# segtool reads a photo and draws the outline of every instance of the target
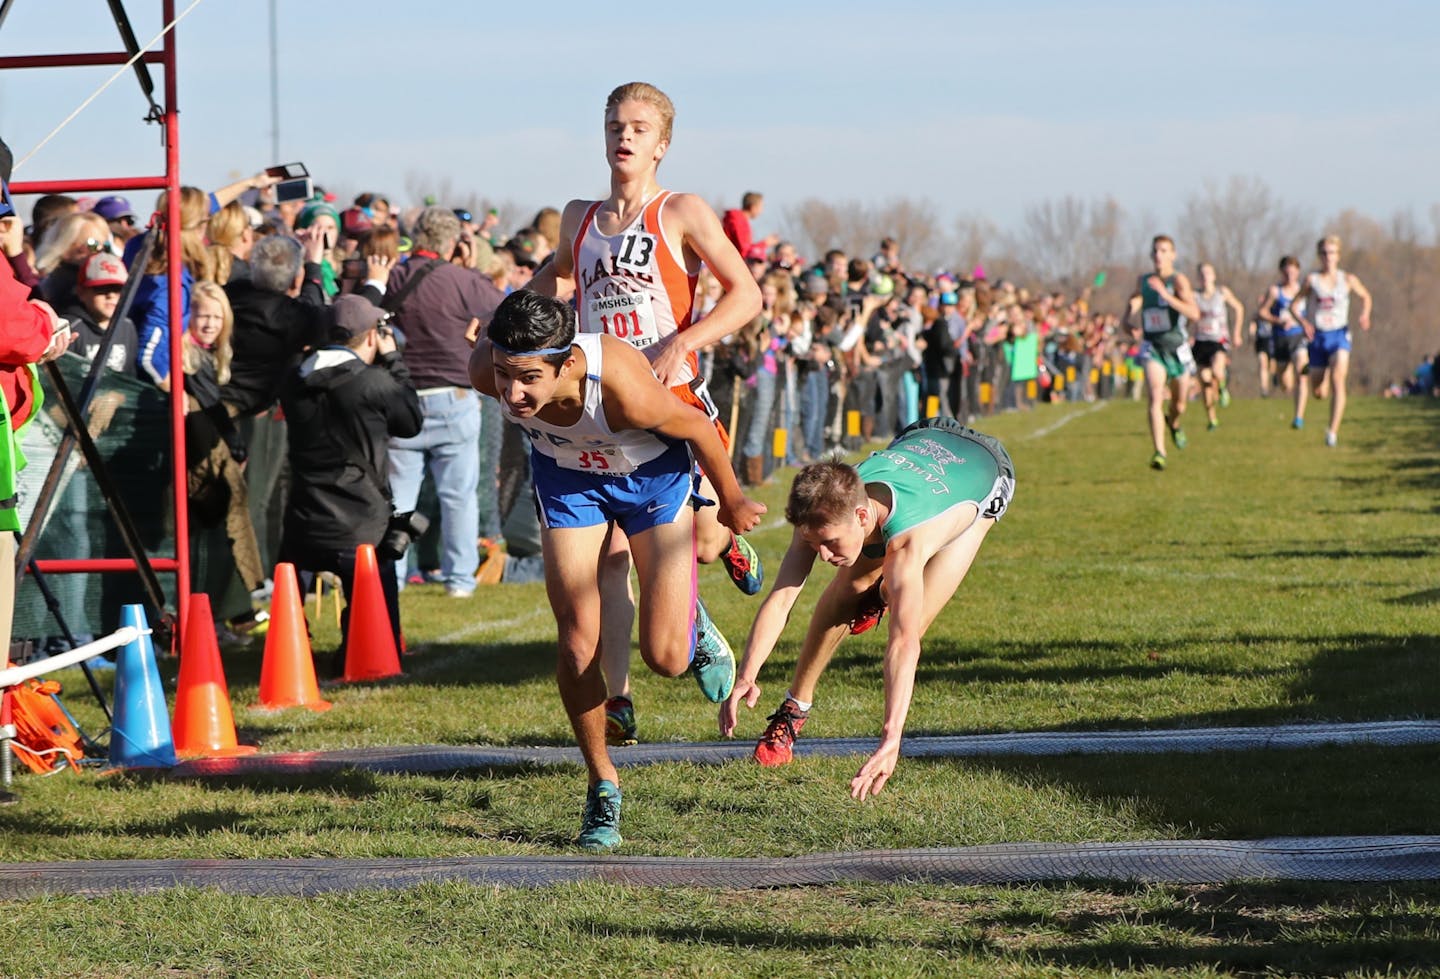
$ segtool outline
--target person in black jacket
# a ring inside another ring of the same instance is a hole
[[[261,548],[264,567],[271,568],[276,561],[280,535],[279,520],[271,515],[283,511],[283,500],[277,500],[286,450],[286,425],[273,411],[283,379],[299,364],[305,348],[327,343],[326,316],[318,257],[322,245],[317,238],[303,243],[281,235],[270,235],[256,244],[251,253],[252,277],[228,283],[225,287],[234,315],[232,378],[221,388],[221,397],[251,452],[246,474],[252,523]]]
[[[340,577],[348,601],[352,597],[356,548],[362,544],[376,545],[381,580],[398,649],[400,630],[394,558],[380,547],[394,509],[386,475],[389,438],[414,437],[423,425],[420,404],[390,328],[380,326],[385,312],[360,296],[346,294],[330,308],[330,345],[317,349],[288,374],[281,387],[280,400],[289,428],[290,494],[281,547],[281,559],[307,571],[332,571]],[[348,636],[348,614],[341,631]]]

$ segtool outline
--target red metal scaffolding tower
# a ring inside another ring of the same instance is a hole
[[[161,50],[139,53],[138,63],[160,65],[164,74],[164,101],[156,116],[163,126],[165,154],[164,175],[12,182],[11,194],[89,193],[110,191],[167,190],[167,207],[162,219],[166,229],[180,229],[180,173],[174,0],[161,0],[164,34]],[[150,562],[155,571],[173,571],[176,575],[177,612],[180,635],[184,633],[190,587],[189,538],[184,441],[184,372],[176,368],[171,374],[170,431],[176,556],[172,559],[157,559]],[[166,252],[171,363],[177,368],[182,362],[181,263],[180,234],[166,233]],[[130,51],[0,57],[0,69],[8,69],[124,65],[135,56]],[[134,559],[81,559],[66,561],[37,561],[40,571],[49,573],[136,571]],[[128,25],[118,0],[112,0],[111,5],[123,38],[128,41]]]

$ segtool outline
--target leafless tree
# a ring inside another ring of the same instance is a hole
[[[1295,252],[1297,243],[1313,237],[1313,226],[1299,209],[1286,204],[1258,177],[1234,175],[1223,186],[1207,180],[1202,191],[1190,196],[1183,206],[1177,227],[1180,253],[1195,262],[1210,261],[1223,279],[1269,273],[1281,255]]]
[[[1087,202],[1073,196],[1039,202],[1026,209],[1021,227],[1011,239],[1011,252],[1043,284],[1075,287],[1088,282],[1100,271],[1109,271],[1126,264],[1125,259],[1133,235],[1124,209],[1111,197]]]

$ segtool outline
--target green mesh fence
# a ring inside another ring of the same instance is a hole
[[[105,368],[88,414],[98,451],[150,557],[175,557],[174,527],[170,471],[168,396],[146,381]],[[76,445],[65,466],[59,490],[44,520],[32,557],[39,559],[125,558],[130,557],[93,474]],[[47,574],[46,580],[70,629],[79,636],[106,634],[118,627],[120,607],[128,603],[148,603],[136,573]],[[25,431],[22,447],[29,463],[19,478],[19,511],[22,529],[30,526],[38,497],[66,429],[66,421],[47,372],[40,373],[46,404]],[[62,634],[34,581],[27,575],[17,590],[13,639],[42,639]],[[77,399],[89,366],[81,356],[66,354],[56,362],[72,394]],[[159,574],[170,608],[175,603],[175,575]]]

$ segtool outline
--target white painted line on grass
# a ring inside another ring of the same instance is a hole
[[[1111,402],[1107,401],[1097,401],[1080,410],[1068,415],[1021,438],[1020,441],[1027,441],[1047,436],[1071,421],[1104,408]]]

